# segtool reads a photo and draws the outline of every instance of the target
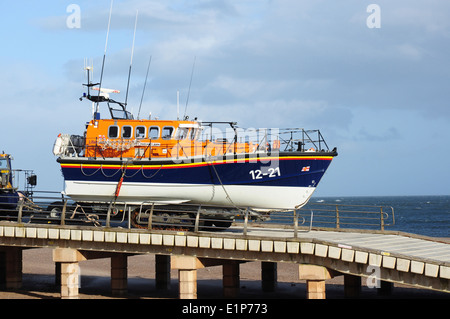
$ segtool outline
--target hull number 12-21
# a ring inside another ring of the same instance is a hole
[[[260,170],[253,170],[249,171],[249,173],[251,176],[253,180],[258,179],[262,179],[267,176],[270,178],[276,177],[281,175],[279,167],[275,167],[277,168],[270,168],[266,171],[268,172],[263,172]]]

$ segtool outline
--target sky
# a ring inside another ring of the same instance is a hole
[[[192,1],[114,0],[107,45],[102,87],[122,90],[113,98],[123,102],[132,55],[132,67],[128,104],[134,113],[138,113],[149,60],[150,71],[140,114],[169,119],[176,118],[177,90],[183,107],[189,94],[187,114],[205,121],[237,121],[241,127],[268,128],[300,127],[320,130],[330,148],[337,147],[339,155],[333,161],[314,195],[324,196],[449,195],[450,191],[450,58],[450,2],[438,0],[341,0],[204,0]],[[0,13],[1,46],[0,55],[0,92],[2,96],[0,133],[3,137],[0,150],[13,155],[15,168],[33,169],[38,176],[38,190],[63,191],[63,180],[56,158],[51,152],[58,133],[83,134],[85,123],[91,119],[91,104],[79,99],[85,91],[86,74],[83,69],[85,59],[92,60],[94,67],[94,81],[99,79],[106,41],[111,0],[19,1],[5,3]],[[137,23],[134,50],[131,56],[136,15]]]

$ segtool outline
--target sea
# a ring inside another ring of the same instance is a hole
[[[386,226],[384,230],[398,231],[433,237],[450,237],[450,195],[444,195],[440,196],[377,196],[337,197],[312,197],[309,203],[313,204],[318,203],[322,204],[355,205],[368,205],[390,207],[394,208],[394,220],[390,226]]]

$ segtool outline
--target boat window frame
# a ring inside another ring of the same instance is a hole
[[[108,128],[108,138],[111,139],[116,139],[120,138],[120,133],[121,131],[119,126],[117,125],[110,125]],[[117,131],[117,132],[116,136],[112,136],[111,133],[111,128],[115,128]]]
[[[164,140],[171,140],[173,137],[175,131],[175,127],[174,126],[166,125],[168,126],[164,126],[161,131],[161,138]],[[166,129],[171,129],[171,134],[167,136],[164,136],[164,130]]]
[[[189,132],[189,136],[190,140],[197,140],[198,135],[199,131],[199,128],[193,128],[195,127],[191,128]]]
[[[124,125],[123,127],[122,125],[121,132],[121,137],[124,139],[132,139],[133,137],[133,126],[131,125]],[[129,136],[125,137],[124,131],[126,128],[130,128]]]
[[[0,169],[5,170],[9,170],[8,159],[6,158],[2,158],[4,157],[0,158],[0,163],[3,163],[3,161],[5,165],[3,166],[4,165],[0,165]]]
[[[184,140],[188,138],[189,135],[190,137],[190,128],[188,127],[178,127],[176,131],[175,138],[177,140]],[[180,134],[184,134],[182,135],[180,137]]]
[[[138,139],[144,139],[146,138],[147,130],[146,126],[140,125],[135,127],[135,138]],[[137,135],[138,131],[141,128],[143,128],[143,136],[139,136]]]
[[[160,127],[155,125],[153,125],[149,127],[148,132],[148,138],[151,140],[156,140],[160,138]],[[150,133],[152,129],[156,129],[157,130],[157,134],[156,138],[153,138],[151,133]]]

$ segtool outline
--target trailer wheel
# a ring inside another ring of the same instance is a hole
[[[232,224],[233,221],[231,220],[227,220],[217,221],[217,220],[213,222],[216,227],[222,230],[225,229],[229,228]]]
[[[52,202],[47,208],[48,213],[49,211],[49,216],[52,218],[59,218],[61,214],[63,207],[64,203],[62,202]]]

